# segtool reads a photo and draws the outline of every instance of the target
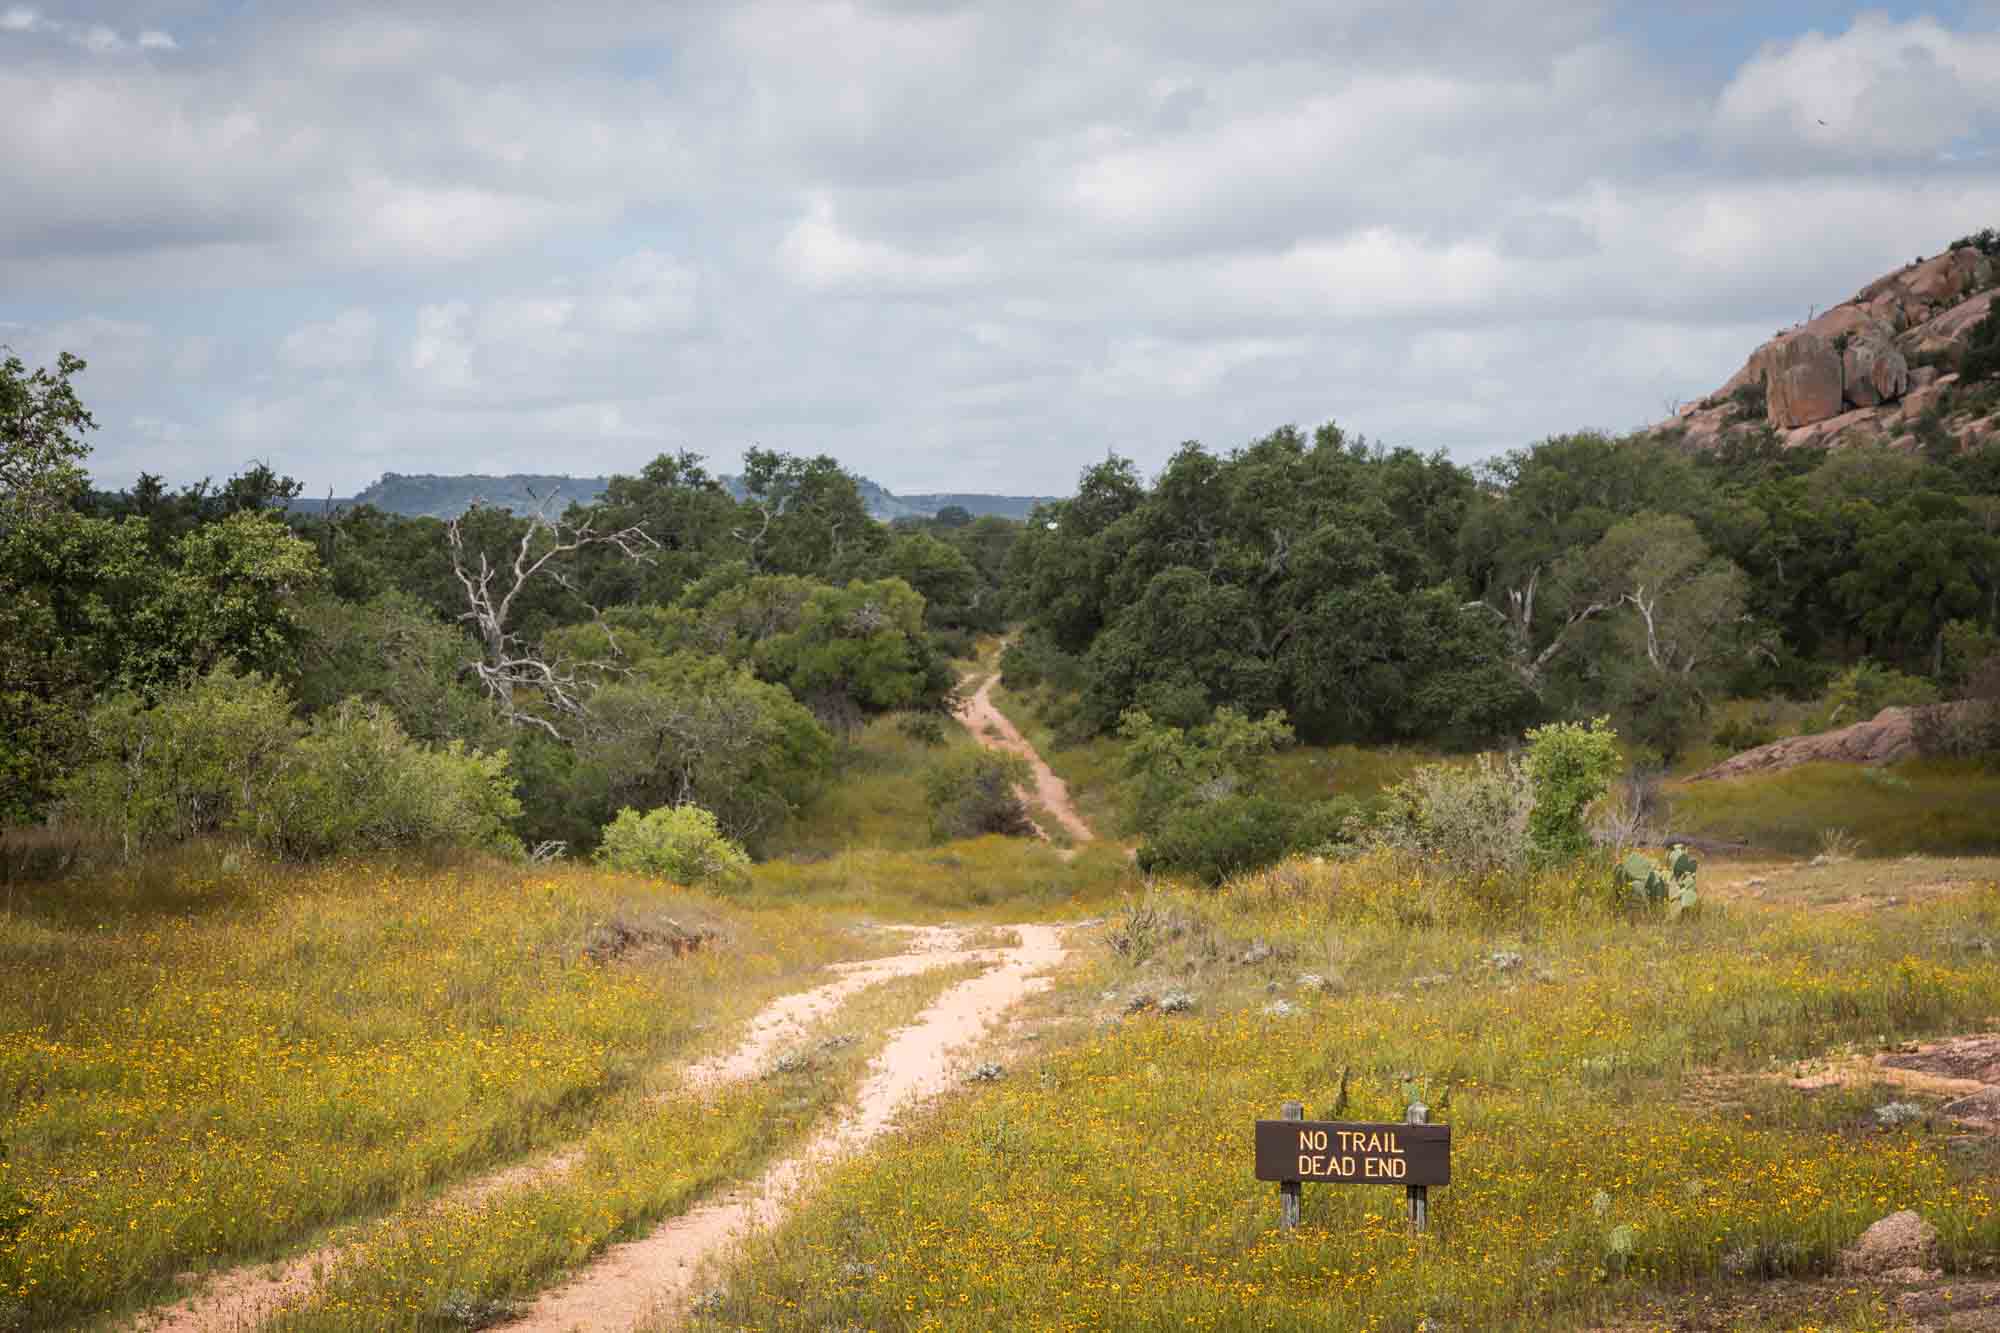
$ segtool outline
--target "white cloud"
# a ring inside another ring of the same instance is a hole
[[[471,350],[466,331],[469,308],[464,301],[422,306],[417,313],[417,329],[409,355],[409,367],[425,384],[444,389],[457,389],[469,385],[471,377]]]
[[[962,285],[980,276],[985,264],[976,250],[937,254],[927,254],[858,236],[843,228],[836,220],[832,201],[822,193],[811,200],[807,213],[786,232],[778,248],[779,261],[793,278],[809,287],[821,289],[932,289]]]
[[[374,359],[378,327],[377,318],[368,310],[356,308],[342,311],[329,321],[301,326],[282,339],[278,353],[281,362],[292,369],[316,372],[356,370]]]
[[[697,318],[700,282],[693,268],[653,249],[642,249],[618,261],[598,278],[592,305],[593,316],[605,328],[620,335],[641,336],[682,333],[692,329]]]
[[[171,35],[159,30],[145,30],[134,40],[128,40],[115,28],[103,23],[80,24],[46,16],[39,9],[15,4],[0,12],[0,32],[49,34],[95,55],[117,54],[134,48],[149,50],[174,50],[178,45]]]
[[[1967,134],[1994,127],[2000,115],[2000,34],[1951,31],[1929,16],[1896,23],[1880,13],[1863,13],[1846,32],[1830,36],[1814,30],[1790,42],[1767,45],[1741,69],[1724,90],[1716,106],[1716,132],[1726,143],[1763,148],[1803,147],[1830,157],[1928,157],[1944,150]]]
[[[1879,15],[1825,33],[1793,32],[1734,65],[1649,50],[1611,24],[1599,0],[1227,7],[1161,0],[975,7],[882,0],[778,0],[636,9],[617,0],[574,0],[558,25],[527,0],[210,15],[193,38],[173,5],[80,10],[0,0],[0,289],[47,316],[6,336],[22,350],[79,346],[94,362],[81,387],[106,423],[175,423],[197,476],[280,451],[309,486],[358,487],[383,467],[452,471],[479,463],[631,470],[662,448],[731,452],[747,441],[835,455],[893,485],[1047,491],[1114,446],[1153,466],[1190,435],[1226,448],[1286,420],[1341,422],[1391,442],[1480,453],[1582,425],[1629,426],[1722,381],[1760,337],[1958,233],[2000,220],[1995,34]],[[161,449],[165,428],[108,425],[99,457],[123,458],[117,433]]]

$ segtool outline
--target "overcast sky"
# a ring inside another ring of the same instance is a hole
[[[165,0],[0,3],[0,337],[33,365],[69,349],[90,360],[80,389],[97,416],[92,473],[117,486],[146,469],[182,483],[263,458],[319,493],[351,493],[383,472],[634,471],[659,452],[690,448],[732,471],[745,444],[832,455],[893,489],[1068,493],[1080,468],[1114,449],[1153,471],[1184,438],[1227,449],[1289,421],[1473,459],[1575,428],[1629,429],[1717,386],[1763,338],[1897,265],[2000,218],[2000,0],[1892,6],[1486,0],[1253,5],[1174,0],[720,4],[407,0],[381,6]]]

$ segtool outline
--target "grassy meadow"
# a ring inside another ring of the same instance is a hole
[[[1826,852],[1882,857],[1916,854],[1968,854],[2000,852],[2000,773],[1974,762],[1918,759],[1877,768],[1820,762],[1778,772],[1711,781],[1670,783],[1667,789],[1673,831],[1766,851],[1808,857]]]
[[[1466,882],[1387,853],[1293,860],[1210,891],[1138,876],[1120,840],[1129,825],[1117,741],[1058,747],[1026,697],[995,697],[1065,779],[1103,840],[1078,849],[998,836],[934,846],[928,835],[922,765],[973,740],[956,726],[928,741],[883,718],[847,741],[840,777],[742,884],[719,896],[581,866],[394,859],[284,868],[208,843],[132,866],[0,891],[0,1199],[27,1210],[14,1230],[0,1211],[0,1330],[111,1325],[135,1309],[194,1292],[203,1273],[338,1246],[346,1258],[267,1322],[309,1331],[484,1327],[603,1250],[757,1172],[833,1122],[889,1032],[973,967],[950,967],[868,988],[764,1076],[704,1095],[682,1089],[680,1067],[730,1045],[763,1002],[824,980],[826,963],[895,951],[881,923],[1071,920],[1075,965],[978,1052],[1004,1064],[832,1174],[795,1216],[714,1277],[693,1323],[705,1329],[1493,1329],[1673,1327],[1695,1293],[1772,1293],[1769,1312],[1716,1327],[1893,1329],[1881,1291],[1822,1282],[1840,1248],[1885,1212],[1915,1206],[1941,1229],[1947,1268],[1968,1275],[2000,1264],[2000,1142],[1953,1133],[1932,1098],[1866,1082],[1807,1093],[1786,1082],[1791,1071],[1925,1037],[1992,1028],[2000,1006],[2000,861],[1945,857],[1991,849],[2000,782],[1968,768],[1912,763],[1878,773],[1824,766],[1729,783],[1669,784],[1673,826],[1756,849],[1702,868],[1703,907],[1678,921],[1616,907],[1601,854],[1570,870]],[[1454,1128],[1454,1183],[1431,1193],[1432,1231],[1411,1237],[1396,1189],[1313,1185],[1296,1236],[1278,1233],[1275,1189],[1250,1178],[1250,1125],[1293,1097],[1330,1119],[1346,1071],[1346,1119],[1398,1119],[1411,1086]],[[1277,785],[1302,799],[1374,793],[1432,757],[1420,751],[1298,747],[1276,757]],[[1879,1107],[1915,1100],[1921,1113],[1884,1124]],[[552,1159],[473,1193],[464,1183]]]
[[[1467,888],[1390,858],[1347,863],[1292,862],[1207,895],[1167,888],[1132,903],[1101,931],[1094,972],[1071,996],[1083,1034],[909,1127],[899,1143],[853,1166],[730,1274],[725,1303],[702,1328],[1466,1329],[1580,1327],[1684,1284],[1827,1272],[1838,1249],[1887,1211],[1915,1206],[1941,1228],[1948,1265],[1967,1272],[2000,1253],[2000,1194],[1993,1145],[1958,1143],[1931,1111],[1890,1129],[1872,1111],[1911,1093],[1872,1086],[1805,1094],[1782,1081],[1796,1061],[1986,1026],[2000,1009],[2000,862],[1957,863],[1952,888],[1898,910],[1857,913],[1721,894],[1690,919],[1633,918],[1611,908],[1594,873]],[[1400,1119],[1406,1074],[1454,1128],[1454,1183],[1431,1193],[1432,1232],[1411,1237],[1396,1189],[1310,1185],[1298,1236],[1280,1235],[1274,1187],[1250,1179],[1250,1123],[1300,1096],[1310,1117],[1331,1115],[1343,1068],[1351,1075],[1346,1119]],[[1877,1326],[1862,1299],[1838,1327]],[[1160,1006],[1175,991],[1193,1002],[1183,1013]]]
[[[0,1234],[0,1326],[50,1327],[168,1293],[177,1274],[292,1251],[330,1224],[396,1207],[468,1175],[580,1136],[643,1085],[650,1069],[710,1047],[771,994],[794,987],[827,962],[885,948],[806,908],[745,911],[661,884],[577,868],[334,862],[309,870],[280,869],[216,848],[195,848],[129,870],[15,889],[0,920],[0,1194],[17,1194],[30,1212],[16,1235]]]

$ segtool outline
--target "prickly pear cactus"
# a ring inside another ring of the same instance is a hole
[[[1696,885],[1697,861],[1678,843],[1671,850],[1667,865],[1663,867],[1649,857],[1635,852],[1626,856],[1612,871],[1614,891],[1620,899],[1633,906],[1654,909],[1663,908],[1673,917],[1696,908],[1698,900]]]
[[[1667,891],[1667,906],[1670,914],[1677,916],[1699,906],[1696,884],[1697,862],[1684,846],[1677,844],[1671,850],[1668,866],[1669,885]]]

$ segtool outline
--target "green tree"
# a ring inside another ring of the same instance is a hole
[[[88,451],[83,435],[96,426],[76,395],[70,379],[87,367],[83,359],[61,352],[53,371],[41,367],[30,373],[19,357],[10,353],[0,364],[0,530],[44,517],[69,505],[86,484],[81,461]]]
[[[289,696],[281,684],[254,672],[242,673],[225,663],[188,682],[167,687],[155,705],[134,693],[116,694],[93,709],[89,718],[89,761],[61,782],[62,798],[72,815],[117,835],[125,855],[219,831],[261,804],[297,734]]]
[[[388,707],[411,739],[432,743],[458,739],[488,750],[505,744],[507,727],[484,694],[468,686],[469,666],[478,650],[460,628],[441,622],[431,609],[407,594],[392,589],[359,604],[321,596],[300,605],[300,622],[306,640],[298,672],[300,709],[311,715],[353,697]]]
[[[744,493],[734,534],[751,568],[759,573],[800,574],[831,578],[854,569],[853,561],[865,561],[886,537],[886,529],[871,518],[855,478],[828,455],[807,459],[768,449],[747,449],[740,484]]]
[[[714,812],[728,835],[754,849],[775,832],[813,795],[829,770],[834,746],[823,727],[785,691],[718,657],[683,652],[645,658],[592,693],[576,745],[577,768],[572,777],[572,800],[606,811],[625,806],[645,809],[694,803]]]
[[[806,596],[795,625],[757,641],[751,657],[760,677],[783,685],[828,725],[848,732],[864,718],[898,710],[940,710],[948,705],[955,683],[949,666],[932,652],[924,632],[922,596],[898,578],[870,582],[854,581],[841,588],[817,586]]]

